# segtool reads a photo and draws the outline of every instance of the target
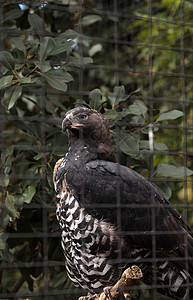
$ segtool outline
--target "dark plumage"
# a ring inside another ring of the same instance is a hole
[[[66,261],[67,273],[75,285],[79,285],[93,293],[99,292],[106,286],[113,285],[119,278],[123,270],[134,264],[138,264],[144,273],[143,279],[145,283],[156,286],[158,291],[169,296],[173,299],[193,299],[193,237],[192,233],[179,214],[155,187],[143,177],[129,168],[116,163],[115,156],[111,144],[111,139],[107,120],[97,111],[84,108],[76,108],[67,112],[62,124],[63,130],[68,131],[69,145],[67,155],[56,163],[54,173],[54,181],[57,198],[57,216],[62,232],[62,245]]]

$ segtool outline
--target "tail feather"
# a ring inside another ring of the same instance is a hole
[[[180,269],[180,267],[170,262],[167,261],[162,263],[157,264],[156,269],[156,282],[152,281],[155,280],[153,269],[153,267],[149,268],[146,266],[143,270],[144,278],[144,282],[148,284],[148,285],[152,285],[152,282],[156,287],[157,285],[157,291],[164,295],[171,297],[171,299],[176,300],[192,300],[193,298],[193,276],[189,272],[184,269]]]

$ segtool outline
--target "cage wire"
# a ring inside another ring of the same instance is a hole
[[[1,90],[0,124],[1,128],[1,212],[0,248],[1,252],[0,273],[0,299],[76,299],[87,292],[79,288],[75,288],[67,276],[60,241],[61,233],[55,215],[56,202],[52,180],[53,164],[67,152],[67,136],[61,132],[61,123],[66,111],[76,106],[92,104],[91,90],[101,89],[103,96],[100,109],[110,120],[114,147],[120,163],[131,167],[160,188],[173,205],[182,215],[189,226],[193,227],[192,177],[193,163],[192,157],[193,149],[192,131],[193,127],[192,92],[193,72],[192,68],[193,42],[192,1],[174,0],[169,1],[133,0],[96,1],[98,2],[76,0],[70,1],[13,1],[0,1],[0,42],[1,72],[0,86]],[[185,258],[158,258],[156,252],[156,208],[152,206],[152,255],[151,262],[153,266],[152,285],[140,284],[141,299],[154,299],[159,300],[170,299],[158,292],[160,287],[157,281],[156,266],[158,261],[186,261],[186,270],[189,270],[187,249]],[[118,101],[120,94],[115,95],[118,114],[131,105],[143,105],[143,114],[138,110],[119,122],[108,116],[107,111],[112,113],[115,108],[107,95],[113,95],[113,88],[124,86],[126,90],[121,102]],[[121,206],[120,191],[117,190],[117,210],[118,230],[121,230]],[[126,128],[127,134],[132,137],[128,145],[126,134],[124,142],[129,147],[126,151],[120,139],[122,128]],[[73,42],[63,52],[58,50],[61,45]],[[148,120],[145,127],[142,121],[148,113]],[[62,88],[60,76],[66,76]],[[157,121],[157,115],[163,118]],[[128,100],[122,100],[130,95]],[[134,262],[128,260],[129,265]],[[191,286],[187,282],[187,289]]]

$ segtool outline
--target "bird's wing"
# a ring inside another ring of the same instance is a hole
[[[116,226],[122,236],[131,240],[139,247],[152,250],[153,235],[156,237],[156,246],[157,251],[171,253],[177,251],[177,255],[185,256],[185,253],[193,257],[193,238],[192,233],[179,214],[173,207],[154,186],[143,177],[134,171],[124,166],[111,162],[99,160],[95,160],[86,164],[86,168],[80,168],[74,175],[70,174],[70,180],[68,180],[68,171],[66,175],[67,184],[70,182],[71,188],[82,206],[86,208],[88,212],[94,217],[105,220]]]

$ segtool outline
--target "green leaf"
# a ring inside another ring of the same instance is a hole
[[[12,71],[15,67],[15,62],[13,57],[10,52],[6,51],[1,51],[0,54],[0,60],[2,63],[7,69]]]
[[[189,169],[188,168],[183,166],[179,167],[174,166],[174,165],[163,163],[159,164],[158,163],[156,171],[158,175],[162,175],[168,177],[180,178],[186,176],[191,176],[193,173],[193,171]]]
[[[55,49],[56,44],[54,39],[50,37],[45,37],[42,40],[41,44],[40,42],[40,48],[38,52],[38,56],[41,62],[42,61],[43,61],[49,56],[53,49]]]
[[[15,47],[21,51],[25,52],[26,48],[24,44],[22,39],[19,37],[12,37],[11,39],[15,46]]]
[[[105,118],[110,119],[115,119],[118,115],[115,109],[105,109],[105,113],[104,114]]]
[[[29,14],[28,16],[28,20],[31,27],[34,31],[36,35],[40,36],[39,37],[43,35],[44,33],[44,22],[42,18],[39,15],[35,14]]]
[[[61,40],[74,39],[78,37],[79,35],[79,33],[71,29],[69,29],[64,32],[60,34],[56,37],[56,40]]]
[[[10,97],[9,101],[8,110],[12,108],[15,105],[16,101],[20,98],[22,92],[22,88],[21,85],[17,85],[13,87],[8,90],[7,93],[9,90]]]
[[[154,144],[154,148],[157,150],[162,151],[168,150],[168,149],[167,145],[163,144],[164,143],[159,143],[155,142]],[[149,141],[147,140],[141,140],[140,143],[140,149],[150,149],[149,145]]]
[[[128,112],[129,113],[137,115],[141,115],[147,112],[147,107],[140,101],[135,101],[134,104],[130,105],[127,110]]]
[[[1,251],[6,249],[6,244],[4,240],[2,240],[1,236],[0,238],[0,249]]]
[[[93,59],[90,57],[83,57],[83,59],[82,63],[84,64],[88,64],[93,63]],[[80,62],[80,58],[78,62],[79,64]]]
[[[4,15],[3,22],[9,21],[11,20],[20,18],[23,14],[23,12],[21,10],[17,9],[13,9],[11,10]]]
[[[10,263],[13,263],[14,259],[13,252],[12,254],[11,250],[7,249],[4,251],[2,251],[2,256],[3,260],[4,260]]]
[[[90,92],[89,96],[90,100],[90,104],[91,108],[92,108],[97,110],[101,105],[102,101],[102,91],[101,93],[100,89],[94,89],[94,90]]]
[[[64,71],[61,73],[62,79],[63,77],[64,82],[69,82],[74,80],[71,74],[66,71]]]
[[[167,145],[163,143],[155,142],[154,144],[154,148],[157,150],[161,151],[165,151],[168,150],[168,146]]]
[[[29,291],[33,292],[33,286],[34,282],[31,275],[30,274],[30,269],[28,268],[21,268],[18,270],[20,270],[22,277],[23,278],[24,278],[28,285],[28,287]],[[27,261],[26,256],[27,256],[25,252],[23,255],[23,261]],[[28,252],[29,254],[29,251]]]
[[[132,92],[128,95],[121,99],[120,100],[119,102],[122,102],[128,100],[130,97],[131,99],[131,95],[132,96],[139,93],[140,92],[140,88],[136,89],[136,90]]]
[[[31,186],[28,186],[25,190],[22,196],[24,197],[24,202],[26,203],[30,203],[36,192],[36,191],[35,187]]]
[[[38,160],[48,155],[50,153],[48,152],[44,153],[39,153],[33,157],[35,160]]]
[[[17,208],[22,207],[24,202],[24,198],[22,194],[21,193],[19,194],[14,194],[14,203]]]
[[[15,218],[19,218],[20,215],[19,212],[17,212],[14,206],[14,196],[10,195],[7,195],[5,202],[5,207],[7,212],[11,217]]]
[[[5,76],[0,79],[0,89],[2,89],[9,86],[12,82],[13,76],[14,75],[7,75],[9,76]]]
[[[55,72],[46,72],[48,73],[44,73],[43,75],[46,79],[47,82],[54,88],[58,90],[66,92],[65,91],[67,90],[67,86],[63,77],[63,76],[55,74]]]
[[[74,45],[74,41],[72,40],[70,40],[63,44],[60,44],[56,45],[55,49],[54,49],[48,54],[51,55],[53,55],[51,56],[56,55],[62,53],[69,50]]]
[[[78,67],[80,63],[81,61],[81,64],[88,64],[93,63],[93,59],[90,57],[84,57],[80,58],[80,57],[76,52],[76,56],[69,56],[69,58],[68,62],[72,64],[77,64]]]
[[[9,175],[7,174],[3,175],[1,175],[0,182],[0,186],[5,187],[7,187],[9,184],[10,178],[9,180]]]
[[[102,18],[98,15],[86,15],[88,16],[84,16],[82,20],[82,25],[84,26],[88,26],[93,24],[102,20]]]
[[[22,89],[21,85],[17,84],[18,85],[13,86],[7,90],[4,94],[4,96],[2,100],[2,104],[5,108],[9,110],[10,109],[14,106],[16,102],[20,97],[22,93]]]
[[[171,198],[172,194],[171,188],[169,187],[167,183],[163,182],[156,182],[156,185],[161,192],[163,195],[164,193],[165,198],[169,200]]]
[[[141,129],[142,133],[147,134],[149,134],[149,129],[150,131],[149,126],[147,126]],[[155,127],[157,126],[155,124],[152,128],[151,126],[152,131],[155,132],[159,131],[159,127]]]
[[[55,288],[59,287],[59,286],[64,284],[65,280],[67,279],[67,275],[66,271],[62,271],[64,272],[61,272],[55,275],[52,282],[53,288]]]
[[[131,156],[132,157],[136,157],[139,150],[139,142],[136,138],[129,134],[125,133],[126,134],[121,133],[119,136],[120,142],[120,150],[124,153]]]
[[[112,94],[108,96],[109,101],[113,108],[124,98],[125,93],[125,89],[123,85],[121,86],[115,86]]]
[[[36,61],[34,62],[37,67],[38,67],[40,71],[44,73],[48,72],[51,68],[50,63],[49,61],[39,62],[41,61]]]
[[[97,53],[102,51],[102,44],[98,43],[94,45],[90,48],[89,52],[88,52],[91,57],[92,57]]]
[[[27,84],[31,83],[32,79],[30,76],[28,77],[23,77],[19,79],[19,82],[22,84]]]
[[[140,155],[142,159],[145,163],[145,164],[149,170],[150,169],[152,168],[152,153],[149,151],[144,149],[142,150],[141,151]]]
[[[1,161],[4,165],[6,162],[6,160],[7,158],[12,156],[13,154],[14,148],[13,144],[11,147],[9,144],[9,148],[8,146],[3,152],[3,148],[1,151]]]
[[[177,110],[173,110],[162,114],[158,117],[157,122],[165,120],[173,120],[178,118],[184,115],[185,114],[181,111]]]
[[[39,46],[39,42],[38,44],[36,40],[36,43],[31,43],[30,48],[28,51],[28,55],[32,55],[36,54],[37,50],[38,52]]]

